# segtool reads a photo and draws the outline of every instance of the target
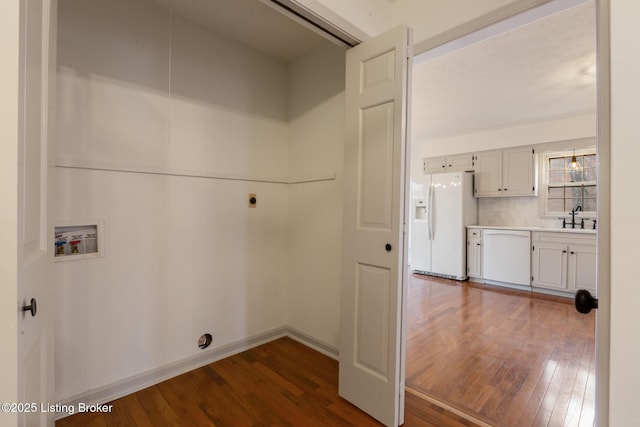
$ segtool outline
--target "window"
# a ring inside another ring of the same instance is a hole
[[[555,214],[566,213],[580,206],[583,212],[596,212],[596,191],[597,160],[595,152],[587,152],[576,154],[576,159],[579,166],[576,170],[571,167],[573,152],[569,153],[564,152],[545,155],[546,214]]]

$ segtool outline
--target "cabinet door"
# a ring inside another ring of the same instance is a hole
[[[568,289],[575,292],[579,289],[586,289],[596,294],[596,252],[595,245],[569,245],[568,276]]]
[[[477,237],[472,237],[468,239],[467,256],[467,272],[468,276],[473,277],[482,277],[482,249],[481,245],[482,243],[481,238]]]
[[[473,154],[463,154],[465,155],[454,156],[450,156],[446,158],[446,168],[448,172],[455,172],[470,171],[474,170],[473,158]]]
[[[446,157],[440,157],[438,158],[434,158],[424,159],[423,168],[425,174],[429,174],[436,173],[446,172]]]
[[[474,192],[476,197],[489,197],[500,196],[503,194],[502,187],[502,152],[498,150],[477,153],[475,164],[475,177],[474,181],[475,185]]]
[[[537,242],[533,245],[532,256],[532,265],[533,273],[532,282],[533,286],[563,290],[567,290],[567,245],[559,243]]]
[[[502,155],[502,195],[509,196],[526,196],[535,195],[535,182],[534,155],[532,146],[526,146],[524,147],[519,147],[503,150]]]

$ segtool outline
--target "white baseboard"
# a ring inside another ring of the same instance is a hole
[[[152,370],[73,396],[59,402],[60,406],[78,408],[78,404],[83,403],[89,405],[104,404],[187,372],[283,337],[287,336],[333,359],[338,359],[338,349],[296,329],[284,326],[220,347],[216,348]],[[56,415],[57,420],[73,414],[64,412]]]
[[[339,353],[339,349],[337,347],[330,345],[311,336],[294,328],[288,327],[286,329],[286,335],[295,340],[333,359],[338,360]]]

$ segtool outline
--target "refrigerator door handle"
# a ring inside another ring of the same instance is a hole
[[[429,240],[433,240],[433,202],[434,197],[433,194],[433,187],[431,184],[429,188],[428,216],[428,236]]]

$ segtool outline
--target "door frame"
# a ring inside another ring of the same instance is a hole
[[[18,229],[18,148],[19,134],[18,119],[19,115],[20,25],[20,2],[15,1],[0,2],[0,55],[3,59],[4,65],[0,70],[0,141],[0,181],[0,229],[6,230],[0,256],[0,354],[0,402],[17,402],[18,397],[17,352],[18,345],[17,334],[18,278],[17,233],[7,232]],[[0,424],[8,425],[17,424],[17,414],[0,412]]]
[[[596,119],[597,123],[596,140],[596,148],[599,160],[597,176],[597,215],[598,219],[597,248],[597,269],[598,307],[596,319],[596,406],[595,425],[607,426],[609,421],[610,341],[610,289],[611,273],[610,268],[611,236],[611,180],[610,166],[611,162],[610,66],[610,28],[609,24],[610,0],[594,0],[596,10],[596,46],[597,84]],[[414,57],[459,39],[531,9],[556,0],[516,0],[516,1],[428,39],[414,44]]]

